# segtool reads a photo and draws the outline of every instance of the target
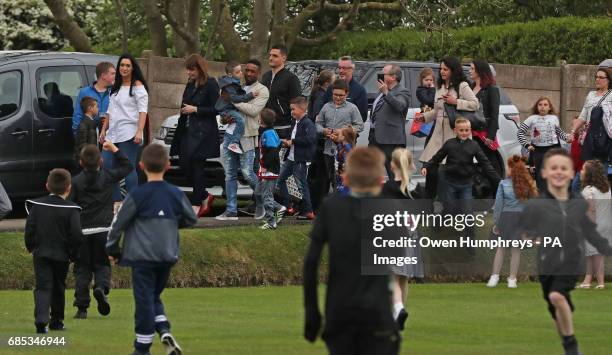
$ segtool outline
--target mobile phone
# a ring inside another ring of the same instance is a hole
[[[377,74],[377,80],[380,81],[384,81],[384,74],[380,73],[382,74]]]

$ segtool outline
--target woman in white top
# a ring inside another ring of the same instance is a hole
[[[138,151],[143,140],[143,133],[146,122],[148,103],[148,90],[146,82],[135,58],[127,53],[120,57],[118,62],[115,82],[111,90],[108,111],[108,118],[105,122],[100,137],[100,141],[108,140],[114,143],[128,158],[135,169],[125,178],[127,193],[131,192],[138,184],[138,177],[136,170]],[[115,163],[114,155],[103,151],[103,161],[106,168],[111,168]],[[118,184],[113,195],[115,201],[122,201]]]
[[[610,187],[603,164],[597,160],[590,160],[584,163],[581,173],[581,180],[583,188],[582,194],[589,204],[589,216],[597,225],[597,230],[601,236],[607,239],[609,244],[612,244],[612,207]],[[587,269],[585,277],[579,288],[590,288],[592,280],[594,274],[597,280],[597,284],[596,289],[604,289],[604,256],[600,254],[594,247],[587,242],[585,246],[585,254],[587,258]]]
[[[440,65],[440,71],[434,101],[434,105],[433,110],[427,112],[414,119],[430,122],[435,120],[434,130],[424,150],[419,158],[420,162],[428,162],[442,146],[448,140],[455,137],[455,133],[451,127],[450,122],[443,104],[455,105],[458,110],[475,111],[479,108],[479,102],[469,85],[459,59],[452,57],[448,57],[443,59]],[[426,178],[427,191],[437,191],[438,175],[434,169],[429,169]]]

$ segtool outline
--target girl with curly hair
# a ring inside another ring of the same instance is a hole
[[[601,236],[607,239],[609,244],[612,244],[612,211],[610,187],[603,164],[598,160],[589,160],[584,163],[581,173],[582,193],[583,197],[587,200],[589,207],[588,213],[590,218],[597,224],[597,230]],[[587,258],[587,268],[585,277],[579,288],[586,289],[590,288],[594,273],[597,280],[597,284],[596,289],[604,289],[604,256],[599,253],[592,245],[586,242],[585,249],[585,254]]]
[[[518,155],[513,155],[508,160],[506,169],[508,177],[500,182],[495,199],[493,221],[494,221],[493,234],[500,238],[507,240],[515,240],[520,239],[516,227],[520,222],[520,216],[525,206],[525,202],[529,199],[537,196],[537,190],[536,185],[529,172],[525,163],[526,159]],[[511,253],[510,274],[507,280],[509,288],[517,288],[517,276],[520,260],[520,248],[511,248]],[[488,287],[496,287],[499,281],[499,276],[506,248],[501,247],[497,249],[493,264],[492,274],[487,284]]]

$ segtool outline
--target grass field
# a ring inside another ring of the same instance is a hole
[[[541,296],[539,285],[534,283],[522,283],[517,290],[510,290],[501,285],[495,289],[488,289],[482,284],[427,284],[411,285],[409,297],[410,317],[403,335],[402,354],[463,354],[467,355],[528,354],[538,355],[561,354],[561,347]],[[233,354],[300,355],[325,353],[324,345],[319,339],[314,346],[301,338],[303,317],[301,287],[167,289],[163,295],[168,316],[173,324],[173,331],[187,354]],[[66,332],[50,334],[64,335],[69,343],[64,349],[9,348],[4,344],[0,344],[0,354],[130,354],[133,335],[133,302],[130,290],[114,290],[111,295],[112,313],[108,318],[101,318],[93,309],[88,320],[71,319],[74,309],[67,306]],[[575,316],[576,334],[582,349],[586,355],[610,354],[612,347],[612,298],[609,290],[597,291],[573,291],[577,312]],[[33,335],[33,301],[31,291],[0,291],[0,338],[4,341],[11,335]],[[152,354],[163,354],[163,349],[156,337],[152,350]],[[72,289],[67,294],[67,305],[72,304]]]

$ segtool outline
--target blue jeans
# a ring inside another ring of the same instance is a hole
[[[133,291],[135,303],[135,327],[136,339],[133,346],[140,351],[147,351],[151,346],[156,330],[160,335],[170,331],[170,323],[166,317],[163,304],[161,300],[160,296],[166,286],[171,270],[171,264],[159,263],[158,265],[136,266],[132,266],[132,277]]]
[[[580,193],[581,191],[581,185],[580,172],[577,172],[571,183],[571,191],[576,193]]]
[[[256,204],[261,204],[260,196],[257,192],[258,179],[253,170],[253,163],[255,156],[255,149],[238,154],[228,150],[225,139],[223,145],[222,158],[224,160],[225,184],[226,198],[227,200],[226,211],[230,213],[237,213],[237,199],[238,177],[238,168],[240,168],[242,173],[250,187],[255,193]]]
[[[224,134],[223,147],[226,148],[230,144],[240,144],[240,139],[244,136],[245,130],[245,119],[241,114],[233,110],[229,110],[231,111],[224,112],[228,114],[232,117],[235,124],[235,127],[232,134],[228,134],[227,129]]]
[[[277,183],[280,193],[281,204],[286,206],[288,203],[289,196],[287,185],[287,180],[289,176],[293,175],[299,190],[302,196],[302,199],[300,207],[300,213],[304,214],[312,211],[312,208],[310,200],[310,194],[307,179],[307,166],[306,162],[296,162],[289,160],[285,160],[282,165],[279,177]]]
[[[448,209],[447,213],[456,214],[472,214],[472,202],[473,198],[472,191],[472,183],[464,184],[459,184],[446,179],[446,205]],[[466,231],[469,236],[473,236],[473,228],[466,227]]]
[[[256,193],[261,196],[265,212],[265,221],[270,224],[274,224],[276,222],[275,217],[275,212],[281,208],[281,205],[274,200],[274,190],[276,183],[276,179],[263,179],[259,181],[258,186]]]
[[[126,191],[129,193],[138,186],[138,176],[136,170],[137,159],[140,146],[134,143],[132,139],[127,141],[114,144],[127,156],[134,169],[125,178]],[[118,167],[113,153],[106,151],[102,151],[103,165],[106,170]],[[116,184],[113,193],[113,199],[115,202],[122,201],[122,198],[119,184]]]

